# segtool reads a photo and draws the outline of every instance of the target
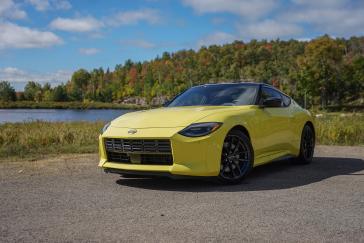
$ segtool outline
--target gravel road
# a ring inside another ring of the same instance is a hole
[[[56,242],[85,241],[90,242],[140,241],[157,242],[255,241],[322,242],[364,242],[364,147],[318,146],[312,165],[299,166],[283,161],[256,168],[241,185],[223,186],[206,181],[196,180],[176,180],[156,178],[151,179],[143,178],[126,179],[114,174],[104,174],[97,166],[97,155],[61,156],[57,158],[37,161],[9,162],[0,162],[0,242],[25,241],[29,242],[50,241]]]

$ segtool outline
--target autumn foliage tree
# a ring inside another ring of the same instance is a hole
[[[166,52],[152,60],[143,62],[134,62],[128,59],[122,64],[117,64],[113,70],[98,68],[88,71],[84,69],[80,69],[74,72],[70,81],[59,89],[54,88],[46,90],[35,83],[29,83],[24,93],[26,99],[35,100],[53,96],[60,100],[119,102],[129,97],[140,97],[150,102],[156,97],[171,97],[194,85],[207,83],[240,81],[263,82],[272,84],[287,93],[300,102],[306,98],[309,104],[319,104],[324,107],[328,105],[338,105],[363,102],[364,70],[364,37],[353,37],[349,39],[335,39],[326,35],[309,41],[284,40],[253,40],[249,42],[238,41],[220,46],[218,45],[204,46],[197,50],[182,50],[172,53]],[[66,98],[63,94],[63,87],[66,93]]]

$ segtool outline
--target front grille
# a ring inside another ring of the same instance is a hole
[[[107,156],[108,161],[120,163],[134,164],[155,165],[173,165],[173,158],[171,150],[171,145],[169,140],[145,139],[127,139],[109,138],[104,139]]]
[[[119,153],[109,152],[107,151],[108,162],[109,161],[124,163],[131,163],[130,158],[127,154],[123,153]]]
[[[129,164],[133,164],[154,165],[172,165],[173,163],[173,156],[170,154],[143,154],[137,155],[139,154],[133,154],[129,155],[125,153],[124,153],[107,152],[108,161],[119,163]]]
[[[173,158],[171,154],[141,154],[141,164],[148,164],[153,165],[151,164],[159,165],[157,164],[168,165],[172,165],[173,163]]]
[[[171,153],[171,148],[170,141],[168,140],[143,139],[124,139],[112,138],[108,138],[106,139],[105,140],[105,146],[107,151],[118,152],[120,153],[125,152],[130,153],[128,152],[134,153],[132,152],[151,153]]]

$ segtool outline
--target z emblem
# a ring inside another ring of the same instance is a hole
[[[128,134],[133,134],[137,133],[137,130],[135,129],[129,129],[128,132]]]

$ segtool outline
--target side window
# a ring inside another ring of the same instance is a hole
[[[263,100],[264,100],[268,98],[279,98],[283,100],[283,98],[281,94],[279,94],[281,93],[270,88],[264,87],[262,87],[261,97],[261,101],[260,101],[262,104]],[[284,104],[280,105],[283,106],[283,105]]]

